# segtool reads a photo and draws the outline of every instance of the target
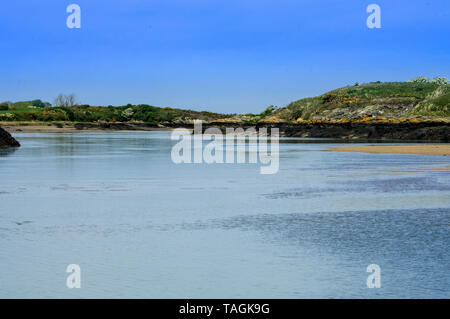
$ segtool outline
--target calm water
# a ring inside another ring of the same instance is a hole
[[[259,175],[260,164],[188,164],[174,165],[170,157],[172,142],[167,132],[39,134],[15,134],[23,146],[15,151],[0,150],[0,297],[57,297],[80,298],[101,297],[220,298],[382,297],[450,298],[450,172],[415,172],[417,168],[448,167],[450,158],[437,156],[393,155],[329,152],[326,144],[289,143],[280,145],[280,171],[274,175]],[[368,290],[366,267],[373,263],[380,265],[382,288]],[[81,266],[81,289],[68,289],[66,268],[70,263]]]

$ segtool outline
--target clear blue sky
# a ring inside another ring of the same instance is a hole
[[[228,113],[259,112],[271,104],[282,106],[299,98],[317,95],[335,88],[358,82],[407,80],[419,75],[450,77],[450,1],[446,0],[250,0],[129,0],[125,1],[81,0],[13,0],[0,3],[0,101],[14,101],[40,98],[52,102],[59,93],[76,93],[79,102],[94,105],[116,105],[145,103],[158,106],[182,107]],[[376,2],[381,8],[382,29],[367,29],[366,6]],[[66,25],[66,8],[71,2],[81,6],[81,29],[69,29]]]

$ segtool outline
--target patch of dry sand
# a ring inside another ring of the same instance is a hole
[[[450,144],[418,144],[416,145],[380,145],[358,146],[349,146],[329,147],[329,149],[333,151],[350,152],[379,153],[377,154],[404,154],[427,155],[433,155],[450,156]]]

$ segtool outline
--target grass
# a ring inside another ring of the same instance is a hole
[[[419,99],[423,99],[439,87],[437,84],[431,83],[400,82],[382,82],[380,83],[375,82],[356,86],[349,86],[331,91],[328,93],[341,94],[350,97],[356,97],[368,99],[370,98],[391,97],[413,97]]]
[[[276,114],[281,118],[289,121],[293,121],[300,118],[306,120],[325,118],[331,116],[344,118],[347,116],[373,116],[382,114],[390,117],[411,116],[450,117],[450,85],[440,85],[433,83],[397,82],[374,82],[368,84],[349,86],[337,89],[326,93],[320,96],[311,98],[305,98],[291,103],[285,108],[277,110]]]

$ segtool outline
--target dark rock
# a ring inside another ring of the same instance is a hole
[[[245,130],[250,127],[261,128],[278,128],[280,136],[289,137],[335,138],[346,139],[380,140],[417,141],[440,142],[450,142],[450,125],[440,122],[420,122],[418,123],[313,123],[259,123],[255,125],[242,125]],[[208,123],[210,124],[203,124],[203,131],[210,127],[218,127],[224,134],[226,127],[236,127],[240,124]]]
[[[6,131],[0,127],[0,148],[13,147],[19,147],[20,145],[20,143],[16,140]]]

